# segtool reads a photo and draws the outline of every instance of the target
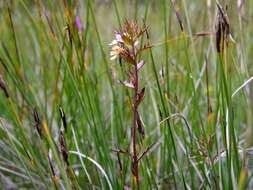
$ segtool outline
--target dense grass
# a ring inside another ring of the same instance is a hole
[[[137,134],[137,151],[139,155],[147,151],[139,164],[140,189],[253,189],[252,168],[253,87],[252,83],[253,69],[251,58],[253,39],[252,35],[253,1],[236,1],[224,0],[219,2],[224,8],[227,3],[227,13],[229,20],[231,36],[221,52],[217,52],[215,26],[218,11],[215,0],[180,0],[176,1],[164,0],[125,1],[121,0],[103,1],[83,0],[75,4],[75,0],[43,1],[14,0],[0,2],[0,88],[0,185],[2,189],[136,189],[136,184],[131,171],[131,128],[133,124],[132,103],[133,92],[117,82],[126,80],[125,72],[127,68],[126,62],[118,59],[111,61],[109,44],[114,38],[114,31],[121,29],[126,19],[137,21],[140,26],[147,25],[149,37],[144,36],[140,43],[149,42],[153,47],[144,52],[139,59],[143,59],[146,63],[140,72],[140,86],[145,87],[145,97],[138,110],[145,130],[145,139]],[[75,21],[77,14],[81,20],[82,29],[78,31]]]

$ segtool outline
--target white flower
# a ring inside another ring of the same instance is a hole
[[[113,46],[111,50],[110,55],[110,57],[111,55],[110,60],[115,60],[118,56],[118,55],[124,51],[124,49],[120,47],[116,44],[116,45]]]
[[[137,47],[139,43],[139,41],[137,39],[134,43],[134,46]]]
[[[109,45],[109,46],[113,46],[117,44],[118,44],[117,40],[113,40]]]

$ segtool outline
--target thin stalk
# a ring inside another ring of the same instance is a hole
[[[140,189],[139,182],[139,177],[138,162],[138,158],[136,148],[136,131],[137,127],[138,107],[137,102],[138,98],[139,84],[138,74],[137,63],[135,62],[134,68],[135,78],[134,92],[133,101],[133,119],[132,136],[131,134],[132,140],[133,151],[132,160],[132,167],[134,176],[137,184],[137,188],[138,190]],[[133,44],[133,50],[135,55],[134,56],[136,61],[136,59],[136,57],[134,45]]]

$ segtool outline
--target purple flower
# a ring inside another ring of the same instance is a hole
[[[76,17],[75,23],[76,21],[76,28],[77,26],[79,33],[82,29],[81,21],[78,15]]]
[[[123,40],[121,34],[119,32],[115,32],[115,38],[117,42],[123,43]]]

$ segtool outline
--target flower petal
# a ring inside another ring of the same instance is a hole
[[[137,65],[137,70],[141,69],[142,67],[145,63],[142,59]]]
[[[116,32],[115,34],[115,38],[117,42],[121,42],[122,44],[123,41],[120,33]]]
[[[113,40],[109,45],[109,46],[113,46],[117,44],[118,42],[115,40]]]
[[[135,48],[137,45],[138,47],[139,42],[137,39],[134,43]]]
[[[134,86],[132,82],[124,81],[119,81],[120,83],[126,87],[131,88],[132,88],[133,90]]]
[[[113,55],[115,56],[110,57],[110,60],[115,60],[117,57],[117,55]]]
[[[82,29],[82,26],[81,21],[79,16],[77,14],[76,18],[75,23],[76,21],[76,28],[77,26],[79,33]]]

